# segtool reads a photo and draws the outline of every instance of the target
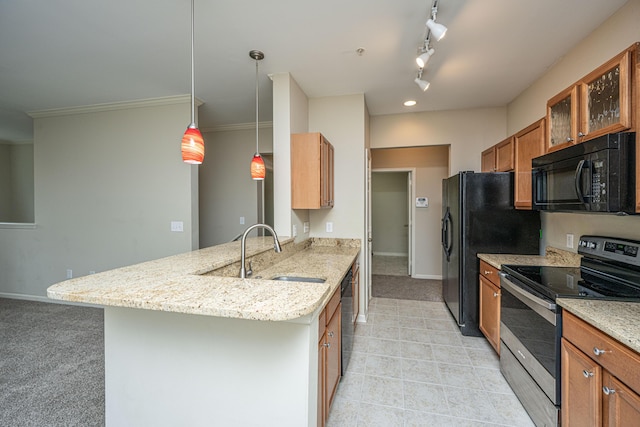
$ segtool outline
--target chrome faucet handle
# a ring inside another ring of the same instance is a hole
[[[252,275],[253,271],[252,270],[252,260],[250,260],[249,263],[249,267],[247,271],[246,270],[246,275],[247,277]]]

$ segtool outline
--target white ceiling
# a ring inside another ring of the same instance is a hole
[[[247,52],[257,48],[266,54],[260,65],[260,121],[271,121],[271,84],[266,74],[289,72],[309,97],[316,97],[363,93],[371,115],[481,107],[504,106],[537,79],[566,52],[622,6],[627,0],[439,0],[437,21],[450,28],[444,39],[431,45],[436,51],[422,77],[432,83],[424,94],[413,81],[417,73],[415,55],[426,34],[424,24],[430,13],[432,0],[270,0],[195,0],[196,54],[196,96],[202,100],[199,128],[255,122],[255,65]],[[190,0],[0,0],[0,140],[29,140],[32,127],[24,112],[185,94],[190,92]],[[412,98],[419,103],[410,110],[401,103]],[[355,52],[360,46],[366,50],[361,57]]]

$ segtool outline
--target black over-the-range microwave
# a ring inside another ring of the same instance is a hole
[[[533,209],[553,211],[569,211],[608,212],[626,214],[635,213],[636,181],[635,167],[636,163],[635,132],[625,132],[609,134],[532,159],[532,179]]]

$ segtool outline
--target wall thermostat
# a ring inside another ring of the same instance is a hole
[[[416,207],[419,208],[424,208],[428,207],[428,198],[426,197],[417,197],[416,200]]]

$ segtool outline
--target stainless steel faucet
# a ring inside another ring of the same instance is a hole
[[[245,264],[246,254],[246,238],[249,233],[254,229],[259,228],[264,228],[268,230],[272,235],[274,239],[274,248],[275,252],[280,253],[281,251],[281,247],[276,233],[273,228],[266,224],[254,224],[246,229],[242,235],[241,244],[241,266],[239,276],[240,278],[244,278],[247,276],[247,272]],[[249,273],[249,276],[252,272],[250,268]]]

